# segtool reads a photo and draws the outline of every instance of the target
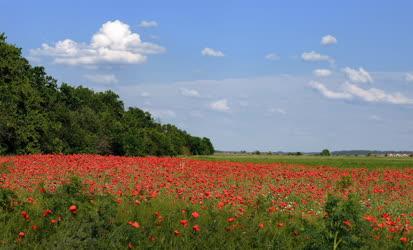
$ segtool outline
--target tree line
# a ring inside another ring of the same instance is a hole
[[[203,155],[211,154],[215,151],[209,138],[193,136],[171,124],[161,124],[154,119],[151,114],[135,107],[125,108],[118,95],[112,91],[97,92],[82,86],[76,87],[63,83],[59,86],[56,80],[45,72],[43,67],[33,66],[22,56],[21,49],[7,42],[3,32],[0,36],[0,154],[64,153],[65,154],[82,153],[105,154],[137,156],[154,155],[158,156],[167,155],[171,156],[184,154]]]

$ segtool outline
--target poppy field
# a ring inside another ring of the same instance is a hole
[[[355,249],[413,249],[413,168],[343,168],[280,163],[257,163],[222,161],[208,161],[195,159],[162,157],[126,157],[87,155],[27,155],[25,156],[0,156],[0,249],[185,249]]]

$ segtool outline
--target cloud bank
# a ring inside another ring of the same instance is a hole
[[[30,51],[31,57],[49,57],[53,58],[53,62],[58,64],[73,65],[87,65],[110,64],[139,64],[147,61],[147,55],[163,53],[166,49],[153,43],[142,42],[139,34],[133,33],[128,25],[118,20],[105,22],[101,27],[100,30],[93,35],[89,44],[81,43],[68,39],[56,42],[54,45],[42,44],[41,48],[33,49]]]

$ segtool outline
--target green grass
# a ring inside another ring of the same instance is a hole
[[[115,202],[120,198],[109,195],[91,195],[82,192],[83,188],[78,178],[73,178],[72,182],[59,188],[56,193],[39,192],[31,193],[17,193],[4,189],[0,189],[0,249],[125,249],[129,248],[138,249],[293,249],[411,249],[413,242],[403,243],[400,240],[401,235],[390,236],[387,230],[374,231],[374,235],[379,236],[378,240],[373,240],[371,225],[362,219],[365,209],[356,195],[351,195],[346,199],[329,196],[322,210],[330,216],[302,216],[302,210],[268,212],[268,208],[273,205],[273,196],[259,196],[252,206],[247,206],[241,216],[238,209],[229,207],[217,209],[215,200],[207,200],[202,205],[187,203],[165,196],[153,199],[141,197],[139,206],[133,201],[140,197],[122,196],[122,202]],[[68,208],[75,203],[77,212],[71,212]],[[199,213],[199,218],[195,218],[190,214],[195,211]],[[182,219],[187,220],[187,227],[180,224]],[[200,232],[192,230],[195,225],[199,226]],[[33,198],[33,202],[27,202],[27,195]],[[128,222],[136,222],[140,224],[133,227]],[[50,209],[50,214],[44,215],[45,209]],[[351,226],[345,225],[343,220],[348,220]],[[23,211],[30,217],[21,216]],[[234,220],[228,221],[231,216]]]
[[[394,158],[390,157],[360,156],[331,156],[327,157],[325,156],[305,155],[299,156],[277,155],[269,155],[263,154],[259,155],[241,154],[215,154],[211,156],[194,156],[191,158],[197,159],[217,161],[251,162],[252,163],[274,163],[299,164],[313,166],[328,166],[346,168],[389,168],[413,168],[413,157]]]

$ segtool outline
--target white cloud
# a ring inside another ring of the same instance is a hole
[[[324,96],[330,99],[350,99],[352,98],[351,94],[344,92],[337,92],[329,90],[325,85],[319,82],[313,81],[312,81],[309,83],[310,87],[311,87],[317,90]]]
[[[230,110],[230,108],[229,107],[226,99],[223,99],[210,103],[209,107],[213,110],[218,111],[226,112]]]
[[[387,93],[384,91],[380,89],[373,88],[367,89],[360,88],[360,87],[354,84],[346,83],[344,87],[344,90],[348,93],[361,99],[367,102],[378,102],[382,103],[401,104],[413,104],[413,99],[411,99],[398,92],[391,94]]]
[[[405,80],[409,82],[413,82],[413,73],[406,73]]]
[[[164,52],[166,49],[158,45],[141,41],[139,34],[133,33],[128,25],[118,20],[105,22],[97,33],[93,34],[90,44],[81,43],[68,39],[56,42],[54,45],[42,44],[41,48],[33,49],[30,52],[31,56],[36,57],[46,56],[54,58],[54,63],[70,65],[85,65],[110,64],[137,64],[146,62],[148,54],[156,54]]]
[[[269,111],[271,113],[278,113],[284,115],[288,113],[284,110],[285,109],[280,108],[270,108]]]
[[[378,121],[382,121],[382,118],[376,115],[370,115],[368,118],[371,120]]]
[[[280,58],[278,54],[274,53],[270,53],[268,54],[264,57],[268,60],[279,60]]]
[[[85,75],[84,77],[89,80],[96,83],[107,84],[117,83],[118,81],[118,80],[114,74],[96,74],[92,75]]]
[[[321,61],[327,61],[331,62],[335,61],[331,58],[329,56],[320,54],[314,51],[310,51],[312,52],[306,52],[302,53],[301,58],[305,61],[310,61],[314,62]]]
[[[373,79],[369,73],[364,69],[360,67],[358,70],[347,67],[343,69],[344,74],[345,73],[349,80],[355,83],[369,83],[373,82]]]
[[[142,92],[140,95],[143,97],[149,97],[150,95],[150,93],[146,92]]]
[[[139,25],[139,27],[146,28],[150,28],[159,26],[157,25],[159,24],[155,21],[151,20],[152,21],[142,20]]]
[[[204,56],[221,57],[225,56],[223,52],[221,51],[210,48],[204,48],[201,52],[202,55]]]
[[[181,88],[180,90],[182,95],[184,96],[191,97],[199,97],[200,95],[198,91],[193,89],[191,89]]]
[[[312,80],[309,84],[311,87],[319,91],[324,97],[331,99],[351,99],[356,97],[366,102],[386,103],[397,104],[413,104],[413,99],[406,97],[402,94],[397,92],[391,94],[379,89],[374,88],[366,89],[361,88],[355,84],[347,83],[344,84],[341,92],[333,91],[329,89],[323,84]]]
[[[337,43],[337,39],[333,36],[331,35],[327,35],[323,37],[322,36],[321,43],[323,45],[330,45],[335,44]]]
[[[332,74],[331,70],[327,69],[317,69],[313,71],[313,74],[318,77],[327,77],[331,75]]]

